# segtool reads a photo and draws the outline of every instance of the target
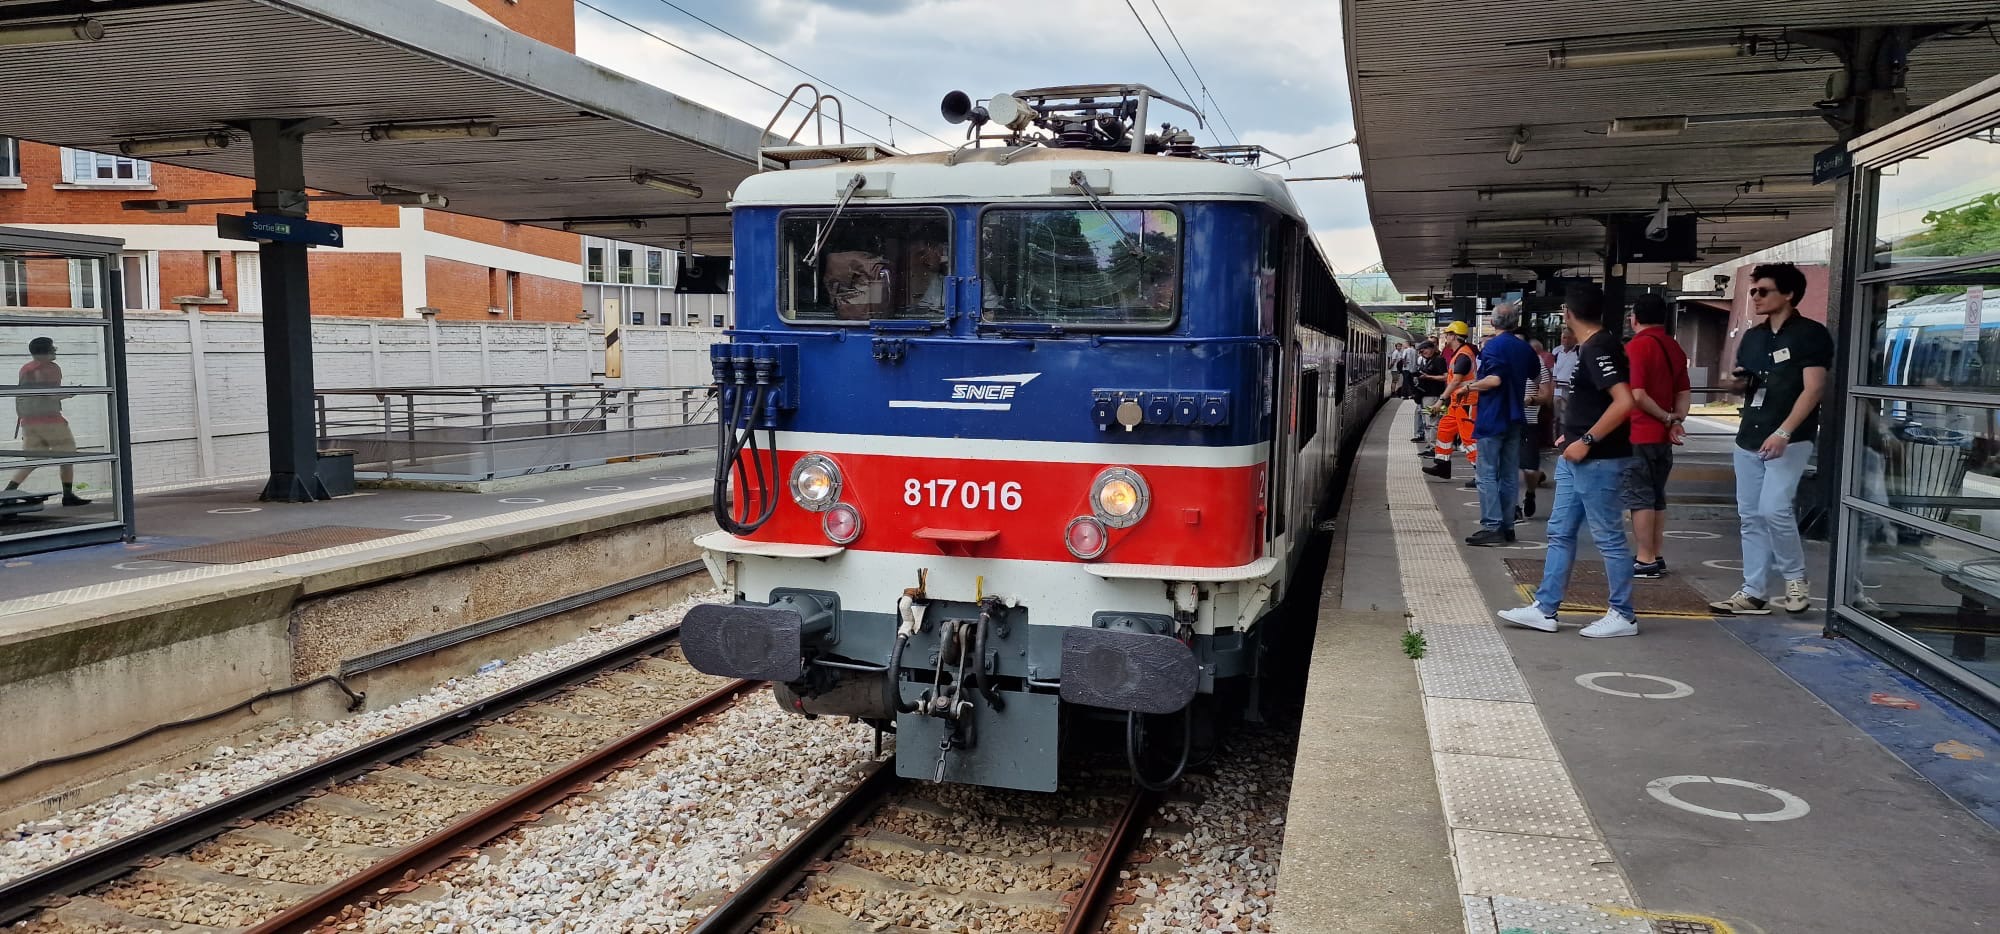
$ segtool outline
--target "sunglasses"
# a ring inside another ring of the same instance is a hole
[[[1753,297],[1760,298],[1776,293],[1778,291],[1774,288],[1754,287],[1749,290],[1748,294]]]

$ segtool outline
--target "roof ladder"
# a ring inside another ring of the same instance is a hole
[[[786,168],[800,162],[863,162],[902,154],[891,148],[874,142],[850,144],[845,141],[844,107],[838,96],[822,94],[816,86],[808,82],[801,82],[788,95],[779,109],[763,129],[760,140],[771,138],[773,128],[795,103],[805,107],[805,114],[783,145],[761,147],[759,155]],[[825,122],[828,116],[825,107],[830,101],[838,137],[830,146],[825,139]],[[808,124],[812,124],[816,132],[816,143],[800,144],[798,138]],[[800,92],[810,90],[812,97],[810,106],[799,98]]]

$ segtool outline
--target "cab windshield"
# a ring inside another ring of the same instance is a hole
[[[1168,209],[992,209],[982,215],[980,225],[980,261],[986,322],[1103,327],[1162,327],[1172,324],[1176,313],[1181,249],[1179,216]]]
[[[780,219],[780,306],[786,320],[800,322],[865,322],[875,320],[943,320],[951,248],[949,214],[943,210],[865,211],[849,209],[840,212],[788,213]]]

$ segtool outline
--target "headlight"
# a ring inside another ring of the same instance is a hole
[[[1146,513],[1151,498],[1146,483],[1138,473],[1128,468],[1114,467],[1101,472],[1094,481],[1091,492],[1091,502],[1094,516],[1108,526],[1121,529],[1136,524]]]
[[[824,455],[809,454],[799,460],[793,469],[790,481],[790,490],[795,503],[805,509],[817,512],[825,511],[837,502],[842,483],[841,474],[836,464]]]

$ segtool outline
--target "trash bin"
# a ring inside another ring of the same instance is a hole
[[[355,490],[354,463],[355,451],[348,449],[325,449],[318,452],[316,474],[330,496],[336,497],[352,494]]]
[[[1950,429],[1937,429],[1917,424],[1903,424],[1894,429],[1894,434],[1903,442],[1896,450],[1895,462],[1887,472],[1885,487],[1890,505],[1916,516],[1942,523],[1947,522],[1952,508],[1946,505],[1926,505],[1910,502],[1914,498],[1963,496],[1964,480],[1968,471],[1971,437],[1967,432]],[[1915,534],[1905,528],[1901,537],[1907,538]]]

